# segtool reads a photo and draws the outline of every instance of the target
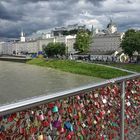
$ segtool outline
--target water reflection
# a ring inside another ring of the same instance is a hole
[[[49,93],[65,90],[70,89],[84,85],[97,82],[103,80],[101,79],[95,78],[87,76],[83,76],[75,74],[72,74],[48,68],[46,68],[20,63],[16,63],[10,62],[0,61],[0,104],[3,104],[23,99],[23,98],[27,98],[44,94],[51,94]]]

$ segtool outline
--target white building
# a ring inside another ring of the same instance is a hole
[[[23,32],[21,32],[20,42],[7,42],[2,44],[0,50],[3,54],[13,54],[14,51],[16,55],[24,52],[33,53],[37,53],[43,50],[43,45],[46,45],[51,42],[62,42],[66,44],[67,53],[69,54],[73,54],[77,52],[74,49],[74,44],[76,39],[76,35],[60,35],[54,36],[52,32],[48,32],[48,30],[45,34],[45,32],[38,37],[39,38],[32,39],[28,39],[26,40]],[[102,30],[97,29],[94,31],[93,36],[93,41],[94,41],[91,45],[90,50],[90,54],[95,55],[111,55],[115,53],[113,52],[120,50],[120,45],[122,37],[125,34],[123,33],[119,33],[117,30],[117,25],[110,20],[110,23],[108,24],[106,29],[101,31]],[[83,29],[86,27],[84,26],[78,26],[77,24],[75,25],[69,25],[67,28],[61,27],[60,29],[56,28],[55,31],[57,32],[62,31],[63,28],[65,29],[63,30],[78,29]],[[92,30],[93,32],[93,27]]]
[[[9,55],[13,54],[18,55],[25,53],[37,53],[41,51],[43,51],[43,45],[47,45],[48,43],[55,42],[53,43],[58,42],[62,43],[60,42],[62,42],[66,44],[67,53],[69,53],[69,54],[73,52],[74,51],[73,46],[73,44],[75,41],[76,36],[58,36],[54,37],[50,37],[42,39],[30,40],[32,41],[27,41],[24,39],[20,37],[21,40],[18,42],[7,42],[0,44],[0,54],[11,54]]]
[[[71,36],[73,35],[69,35],[65,37],[65,43],[67,47],[67,50],[69,54],[72,54],[76,52],[74,48],[75,38],[76,40],[76,35]]]
[[[90,49],[91,54],[97,54],[95,55],[99,54],[100,55],[107,54],[111,55],[112,54],[116,51],[119,50],[121,41],[124,34],[125,33],[119,33],[117,30],[117,25],[110,20],[110,23],[108,24],[106,29],[101,31],[101,30],[96,29],[93,34],[93,42]]]

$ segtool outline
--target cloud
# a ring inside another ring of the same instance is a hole
[[[23,28],[26,33],[26,35],[30,35],[32,32],[36,32],[38,30],[48,29],[53,28],[57,26],[65,26],[65,25],[78,23],[81,24],[86,24],[88,28],[89,27],[93,26],[99,28],[105,28],[109,21],[110,17],[118,24],[119,31],[123,31],[131,27],[140,28],[140,21],[139,17],[140,13],[139,6],[140,8],[140,1],[138,0],[1,0],[0,3],[0,25],[1,29],[0,32],[0,37],[18,37],[20,33],[21,28]]]

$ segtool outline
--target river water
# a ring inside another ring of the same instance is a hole
[[[9,103],[28,98],[41,95],[45,95],[50,94],[54,92],[66,90],[78,87],[89,84],[96,83],[100,81],[103,81],[103,79],[94,78],[94,77],[85,76],[63,72],[49,68],[46,68],[22,63],[8,62],[4,61],[0,61],[0,104],[5,104]]]

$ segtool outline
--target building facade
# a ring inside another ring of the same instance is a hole
[[[57,28],[56,27],[54,31],[47,33],[42,33],[42,35],[37,39],[28,39],[28,41],[25,37],[25,35],[22,31],[21,34],[20,41],[13,42],[9,42],[1,43],[0,46],[0,54],[14,54],[31,53],[37,53],[41,51],[43,51],[43,45],[46,45],[51,42],[56,42],[65,43],[66,45],[67,54],[73,54],[77,52],[74,49],[74,45],[76,38],[76,34],[72,35],[63,35],[58,34],[57,36],[52,34],[52,32],[57,31],[55,32],[60,31],[59,34],[60,32],[65,30],[69,31],[77,29],[85,29],[85,26],[80,26],[76,24],[74,26],[70,25],[66,27]],[[122,38],[124,34],[117,31],[117,25],[110,20],[110,23],[108,24],[106,29],[101,31],[97,29],[95,30],[92,29],[91,31],[93,31],[93,43],[92,43],[90,48],[89,53],[93,55],[110,55],[114,53],[115,51],[120,50],[120,45]]]
[[[116,24],[112,22],[112,19],[109,24],[108,24],[106,29],[101,31],[97,29],[93,32],[93,43],[91,44],[90,51],[91,54],[101,55],[108,54],[113,54],[115,51],[120,50],[120,44],[122,40],[122,38],[124,34],[125,33],[119,33],[117,30],[117,26]]]
[[[43,46],[49,44],[47,43],[55,42],[53,43],[58,42],[67,44],[66,45],[67,53],[69,54],[73,52],[74,51],[76,51],[73,48],[73,44],[75,41],[76,36],[57,36],[55,37],[49,37],[49,38],[33,40],[29,41],[25,41],[25,42],[20,40],[19,42],[5,42],[0,44],[0,54],[7,54],[11,55],[13,54],[17,55],[31,53],[35,53],[42,52],[43,50]]]

